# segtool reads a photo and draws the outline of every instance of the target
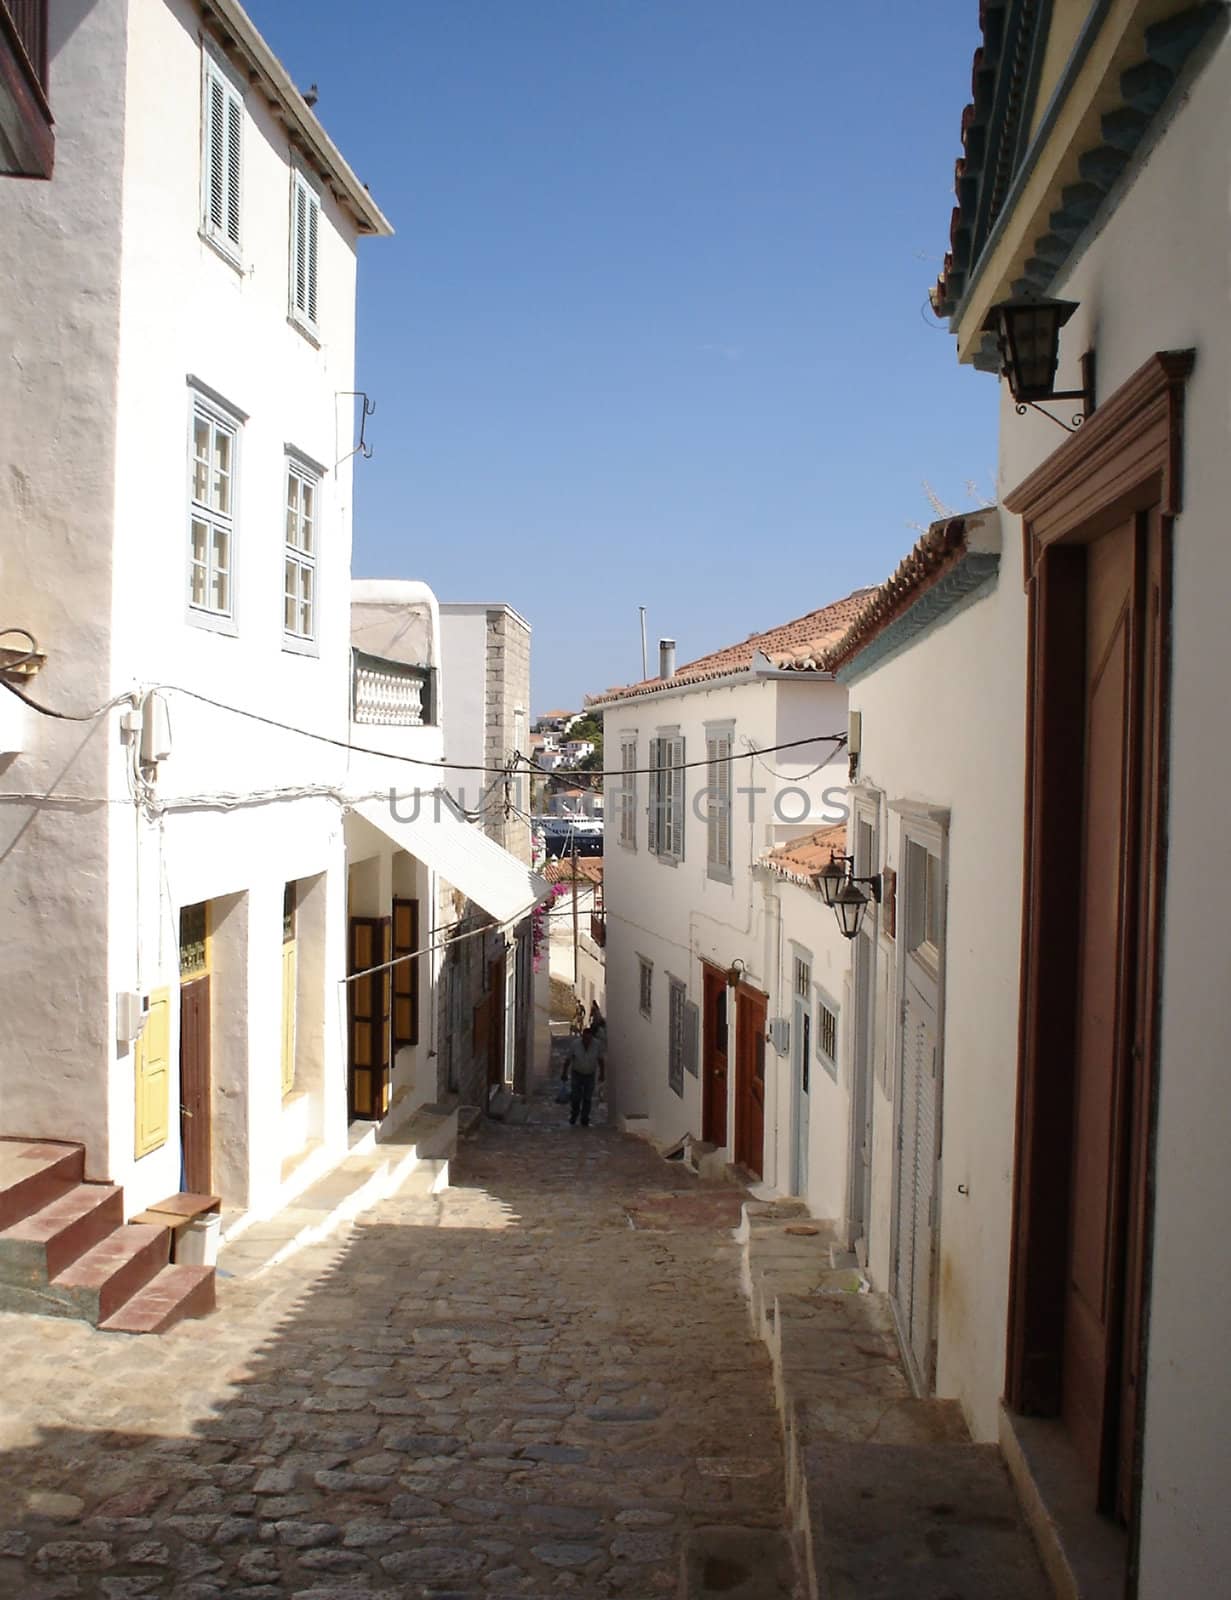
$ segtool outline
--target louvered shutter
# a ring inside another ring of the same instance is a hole
[[[649,740],[649,762],[650,772],[648,789],[649,795],[648,818],[648,849],[651,854],[658,854],[660,846],[662,783],[661,762],[661,749],[663,741],[655,737]]]
[[[307,235],[306,246],[307,268],[307,316],[309,321],[315,326],[317,319],[317,261],[319,204],[314,194],[307,192]]]
[[[671,837],[669,843],[670,854],[678,860],[684,860],[685,824],[685,774],[683,770],[685,743],[683,738],[668,740],[672,770],[669,776],[670,790],[672,798],[671,813]]]
[[[240,211],[242,156],[242,105],[237,96],[228,92],[225,97],[226,101],[226,233],[229,241],[238,250],[240,243]]]
[[[207,79],[205,158],[206,224],[211,234],[222,234],[226,215],[226,186],[225,127],[227,106],[225,90],[221,80],[215,72],[210,72]]]
[[[302,322],[313,326],[317,323],[318,281],[319,200],[303,176],[296,171],[293,179],[291,245],[291,296],[293,313]]]

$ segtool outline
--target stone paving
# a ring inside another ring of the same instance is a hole
[[[782,1527],[782,1447],[766,1351],[751,1331],[730,1230],[730,1190],[714,1189],[714,1204],[681,1206],[671,1230],[639,1219],[670,1214],[669,1191],[701,1193],[696,1180],[633,1139],[602,1127],[570,1129],[564,1110],[542,1102],[523,1126],[486,1125],[461,1147],[449,1191],[383,1200],[351,1231],[255,1278],[221,1279],[218,1313],[157,1338],[128,1338],[53,1319],[0,1315],[0,1595],[29,1600],[240,1600],[567,1596],[647,1600],[677,1594],[684,1538],[699,1526]]]

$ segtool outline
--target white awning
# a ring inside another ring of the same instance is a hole
[[[550,891],[547,882],[460,814],[452,800],[441,790],[401,798],[394,806],[389,799],[359,801],[352,810],[397,845],[440,873],[446,881],[502,924],[514,923],[523,917]]]

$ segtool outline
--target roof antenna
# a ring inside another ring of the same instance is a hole
[[[313,82],[304,93],[302,97],[306,105],[310,108],[314,108],[317,103],[319,97],[317,83]]]

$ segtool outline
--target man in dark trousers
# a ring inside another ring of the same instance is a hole
[[[580,1036],[570,1041],[569,1065],[570,1079],[570,1125],[576,1125],[579,1119],[582,1126],[588,1126],[594,1089],[602,1058],[602,1044],[590,1027],[586,1025]]]

